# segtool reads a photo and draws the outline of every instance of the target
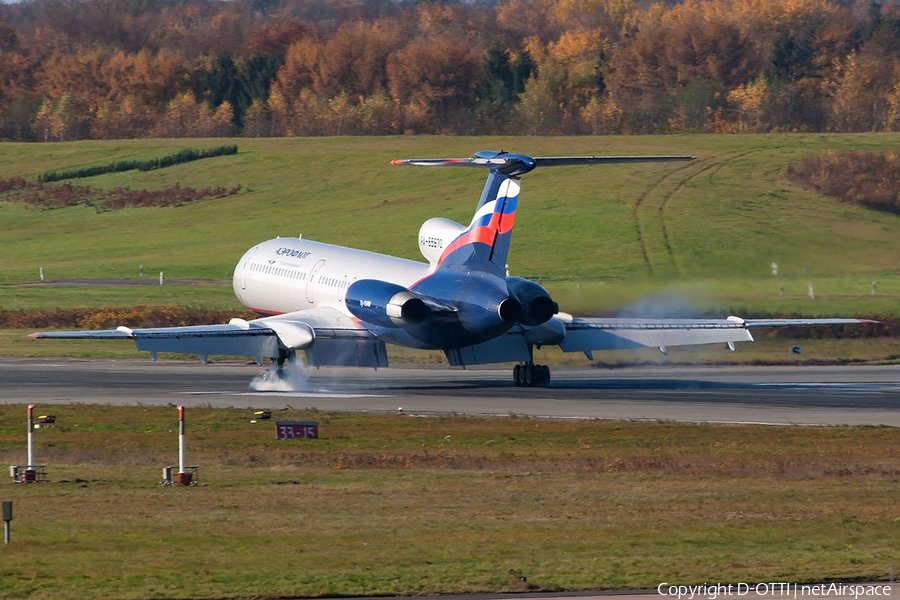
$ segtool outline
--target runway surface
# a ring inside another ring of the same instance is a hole
[[[336,368],[308,369],[308,378],[299,378],[300,390],[287,392],[263,392],[250,389],[250,381],[265,370],[261,367],[232,362],[203,365],[199,363],[97,360],[0,358],[0,403],[76,403],[173,405],[279,409],[287,407],[396,413],[401,406],[405,414],[525,415],[548,418],[640,419],[731,423],[900,425],[900,366],[754,367],[670,367],[605,370],[589,368],[554,368],[550,388],[518,388],[512,385],[508,367],[461,370],[445,367],[394,367],[378,371]]]

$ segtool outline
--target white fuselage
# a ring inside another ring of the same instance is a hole
[[[427,275],[431,269],[429,264],[379,254],[371,252],[294,238],[277,238],[257,245],[246,252],[236,266],[233,278],[233,289],[239,301],[248,308],[260,314],[280,314],[322,306],[333,307],[349,315],[344,302],[345,291],[355,280],[376,279],[408,287]]]

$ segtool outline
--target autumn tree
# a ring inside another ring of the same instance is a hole
[[[22,0],[0,5],[0,136],[5,139],[50,141],[86,137],[109,138],[172,135],[284,135],[382,134],[403,132],[581,134],[694,131],[850,131],[900,129],[900,13],[895,2],[874,3],[840,0],[501,0],[495,2],[351,0]]]
[[[302,89],[311,89],[314,81],[314,73],[319,61],[319,56],[322,51],[322,44],[312,36],[307,36],[296,41],[290,45],[285,55],[283,63],[278,70],[276,78],[278,88],[285,98],[292,100],[297,97]]]
[[[519,95],[525,91],[525,81],[532,75],[534,67],[527,52],[525,50],[513,53],[495,44],[485,52],[482,63],[481,75],[475,93],[474,117],[477,131],[495,135],[504,132],[512,118]]]
[[[323,45],[315,63],[312,67],[312,89],[321,96],[330,98],[342,93],[355,97],[364,97],[386,91],[388,86],[387,64],[389,56],[401,48],[404,42],[399,22],[376,21],[372,23],[357,22],[340,26],[334,36]]]
[[[727,91],[756,78],[761,71],[761,62],[754,43],[743,35],[736,25],[723,21],[708,21],[696,12],[669,26],[661,24],[643,33],[617,52],[610,61],[606,79],[610,95],[624,110],[628,130],[647,133],[666,131],[672,122],[681,130],[695,131],[703,130],[709,118],[723,105]]]
[[[519,120],[519,130],[525,133],[577,133],[581,130],[578,120],[581,109],[599,94],[604,84],[600,68],[605,52],[605,41],[599,31],[583,31],[563,34],[559,39],[544,46],[536,37],[528,38],[525,42],[525,49],[536,65],[535,74],[526,81],[516,109]]]
[[[152,129],[157,117],[152,108],[133,96],[127,96],[116,102],[105,102],[96,109],[91,128],[91,137],[98,139],[121,139],[138,138],[143,136]]]
[[[265,102],[259,99],[255,99],[244,115],[244,122],[243,135],[246,137],[271,137],[271,119],[269,110]]]
[[[434,131],[461,130],[452,126],[474,98],[474,93],[480,77],[480,55],[463,39],[447,37],[426,39],[416,39],[400,50],[391,55],[387,67],[390,94],[411,116],[415,113],[415,119],[404,119],[403,129],[419,130],[424,125]]]
[[[873,5],[870,20],[868,38],[857,52],[850,53],[844,61],[836,79],[831,125],[837,131],[856,131],[877,130],[897,127],[893,114],[897,111],[893,107],[896,102],[896,85],[900,79],[900,11],[882,11],[881,7]]]
[[[200,114],[200,107],[192,92],[188,91],[178,95],[169,102],[165,112],[154,127],[151,133],[154,137],[160,137],[177,138],[186,137],[192,132]]]

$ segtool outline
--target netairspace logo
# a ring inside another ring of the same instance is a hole
[[[721,596],[745,596],[754,592],[754,597],[794,599],[802,598],[837,597],[857,599],[861,597],[891,596],[891,585],[847,585],[839,583],[823,584],[800,584],[784,582],[749,584],[745,583],[729,584],[706,584],[694,586],[674,585],[664,582],[658,586],[657,591],[662,596],[671,596],[681,600],[705,599],[714,600]]]

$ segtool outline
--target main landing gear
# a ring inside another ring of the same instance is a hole
[[[272,358],[271,360],[270,367],[263,372],[262,377],[263,381],[278,381],[286,379],[285,363],[294,361],[295,355],[294,351],[288,352],[280,349],[278,358]]]
[[[543,365],[536,365],[529,361],[523,365],[518,364],[514,366],[513,373],[514,384],[519,387],[532,387],[537,386],[544,387],[548,386],[551,378],[549,366]]]

